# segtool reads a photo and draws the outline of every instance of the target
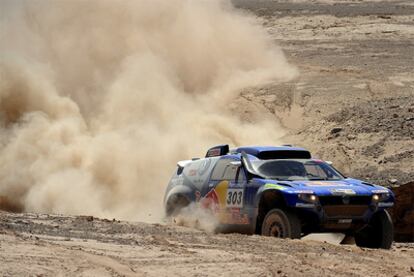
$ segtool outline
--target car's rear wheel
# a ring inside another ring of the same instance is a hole
[[[185,197],[181,195],[174,195],[172,196],[171,196],[167,203],[166,210],[166,215],[170,217],[172,217],[176,216],[180,213],[183,208],[187,207],[190,203],[190,201]]]
[[[300,221],[296,214],[291,211],[289,211],[278,209],[271,209],[266,215],[263,221],[262,227],[261,234],[265,236],[270,236],[282,238],[287,238],[296,239],[301,237],[301,226]]]
[[[371,219],[368,225],[364,229],[359,232],[355,234],[355,241],[357,245],[361,247],[390,249],[393,241],[394,232],[392,220],[388,212],[384,210],[376,213]]]

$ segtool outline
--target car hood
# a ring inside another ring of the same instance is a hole
[[[362,182],[362,181],[354,179],[342,179],[344,180],[332,181],[308,181],[304,180],[298,181],[289,181],[277,182],[278,184],[283,185],[287,187],[286,192],[297,193],[301,191],[311,191],[318,195],[345,195],[343,194],[352,195],[371,195],[375,193],[385,192],[389,192],[389,190],[383,187]]]

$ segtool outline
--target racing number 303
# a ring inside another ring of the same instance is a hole
[[[232,207],[241,208],[243,205],[243,189],[228,189],[227,192],[227,197],[226,204],[227,202],[227,207]]]

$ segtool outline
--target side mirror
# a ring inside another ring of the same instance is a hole
[[[331,161],[325,161],[326,164],[327,162],[327,164],[332,166],[333,164],[333,162]]]

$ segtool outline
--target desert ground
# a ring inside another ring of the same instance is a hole
[[[0,217],[0,275],[5,276],[189,276],[412,276],[414,269],[414,244],[395,243],[391,250],[377,250],[365,249],[350,245],[333,245],[321,242],[288,240],[257,236],[249,236],[238,234],[213,234],[191,228],[165,224],[150,224],[94,218],[90,216],[62,216],[35,214],[10,214],[1,212]]]
[[[239,104],[234,110],[249,122],[252,107],[259,107],[268,115],[277,118],[285,129],[284,142],[306,147],[319,157],[330,161],[345,174],[384,185],[399,185],[414,180],[414,3],[409,0],[370,1],[302,0],[279,1],[263,0],[233,0],[234,5],[242,12],[257,16],[276,44],[281,46],[289,61],[299,69],[299,77],[287,83],[278,83],[244,89],[234,102]],[[325,242],[290,240],[235,234],[218,234],[165,222],[153,224],[98,218],[87,215],[79,216],[0,212],[0,276],[313,276],[414,276],[414,243],[394,243],[392,250],[375,250],[360,248],[354,245],[335,245]]]

